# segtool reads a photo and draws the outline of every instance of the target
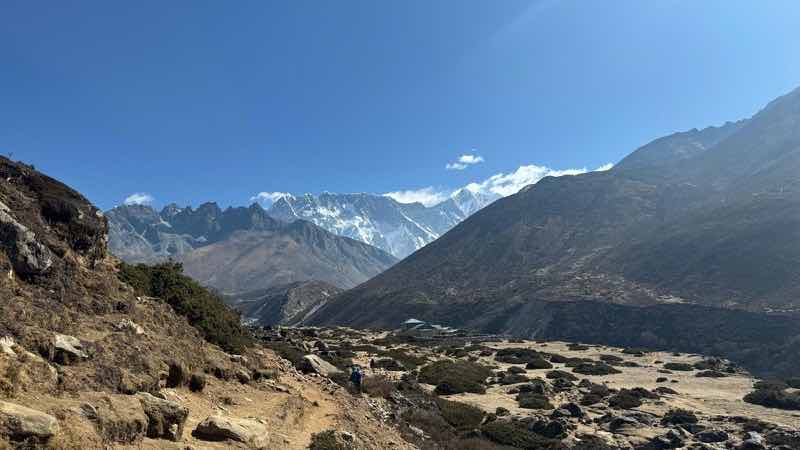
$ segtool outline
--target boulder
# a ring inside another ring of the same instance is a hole
[[[63,365],[67,365],[75,363],[81,360],[88,359],[89,355],[85,351],[83,345],[79,339],[73,336],[60,334],[55,334],[54,339],[54,361]]]
[[[115,327],[118,331],[129,332],[138,335],[145,334],[144,328],[136,323],[129,319],[122,319]]]
[[[336,367],[316,355],[305,355],[304,358],[308,370],[312,371],[322,376],[329,377],[340,374],[343,372]]]
[[[244,443],[254,448],[265,448],[268,443],[268,434],[267,427],[263,424],[255,420],[235,418],[217,415],[213,415],[200,422],[193,432],[192,435],[200,439],[212,441],[218,441],[231,440]]]
[[[13,350],[16,344],[14,338],[10,336],[5,336],[0,339],[0,352],[9,356],[16,359],[16,352]]]
[[[0,436],[6,436],[15,441],[28,440],[34,440],[39,442],[43,442],[47,440],[59,431],[59,426],[56,418],[43,412],[12,403],[0,401]]]
[[[719,430],[708,430],[697,433],[694,438],[701,442],[706,443],[715,443],[724,442],[729,439],[729,435],[725,431]]]
[[[188,409],[184,407],[176,402],[158,398],[146,392],[139,392],[137,396],[148,419],[148,425],[147,436],[151,438],[162,438],[174,441],[179,441],[183,434],[183,429],[189,413]]]
[[[84,403],[80,406],[80,413],[93,423],[98,433],[107,441],[131,444],[141,441],[148,431],[148,418],[145,414],[141,404],[134,396],[117,396],[105,395],[90,402]]]
[[[41,275],[47,272],[53,264],[54,256],[48,248],[37,240],[35,234],[24,225],[20,223],[12,216],[9,208],[4,204],[0,202],[0,245],[5,251],[16,273],[26,276]]]

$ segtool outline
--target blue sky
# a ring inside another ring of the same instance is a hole
[[[136,191],[151,194],[158,205],[173,201],[188,205],[214,199],[222,205],[245,205],[257,192],[388,192],[432,187],[426,192],[439,193],[531,165],[561,170],[597,167],[618,160],[640,145],[664,134],[750,116],[771,99],[800,85],[800,1],[515,1],[345,0],[341,1],[131,2],[56,2],[4,1],[0,9],[0,152],[28,162],[77,188],[102,208],[111,208]],[[483,158],[458,170],[445,169],[463,154]]]

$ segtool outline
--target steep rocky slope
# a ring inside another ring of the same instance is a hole
[[[310,221],[335,234],[348,237],[377,247],[399,258],[407,256],[440,236],[470,215],[499,198],[496,194],[475,193],[465,189],[461,189],[443,202],[427,207],[419,203],[400,203],[391,197],[372,194],[344,194],[324,193],[318,196],[309,194],[299,197],[285,195],[276,200],[269,209],[269,214],[274,217],[289,222],[301,219]]]
[[[800,279],[794,269],[800,262],[800,182],[800,90],[774,101],[750,119],[714,129],[675,134],[647,144],[611,170],[570,177],[547,178],[481,210],[436,241],[375,278],[328,303],[314,316],[313,323],[393,326],[410,316],[461,326],[535,334],[544,330],[547,310],[540,302],[589,301],[637,306],[676,302],[757,311],[796,311],[800,306]]]
[[[184,263],[187,273],[207,285],[226,292],[245,292],[298,281],[321,280],[342,288],[352,287],[383,271],[396,261],[394,257],[366,244],[332,234],[306,221],[287,223],[272,218],[258,204],[222,210],[214,203],[206,203],[195,209],[169,205],[159,212],[147,205],[124,205],[107,212],[110,226],[110,251],[129,263],[152,263],[173,259]]]
[[[331,428],[347,431],[359,447],[378,449],[390,447],[409,448],[393,430],[384,428],[363,400],[345,395],[323,380],[300,373],[270,351],[254,344],[242,349],[244,355],[233,355],[206,341],[187,319],[200,326],[219,318],[196,316],[210,309],[191,302],[181,305],[164,299],[143,297],[118,278],[119,262],[107,253],[107,219],[79,193],[25,165],[0,158],[0,333],[0,448],[31,449],[182,448],[307,448],[313,434]],[[179,282],[169,298],[186,296]],[[218,312],[225,308],[220,302],[215,307]],[[351,411],[365,411],[354,417]]]

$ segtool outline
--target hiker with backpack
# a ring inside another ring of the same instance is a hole
[[[362,381],[363,375],[360,367],[356,365],[353,365],[351,371],[350,380],[353,384],[358,392],[361,393],[362,385]]]

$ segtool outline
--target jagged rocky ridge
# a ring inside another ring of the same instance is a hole
[[[343,290],[331,284],[318,281],[301,281],[236,295],[232,295],[227,298],[227,303],[242,313],[243,319],[249,323],[265,326],[281,325],[290,326],[300,323],[325,304],[329,300],[343,291]]]
[[[475,212],[497,199],[500,195],[475,192],[462,188],[440,204],[428,207],[418,203],[399,203],[391,197],[371,194],[342,194],[324,193],[318,196],[308,194],[298,197],[287,195],[281,197],[272,204],[268,211],[271,216],[286,221],[307,220],[335,234],[349,237],[377,247],[399,258],[405,257],[431,242]]]
[[[481,210],[438,239],[384,273],[328,303],[312,318],[311,323],[365,326],[393,326],[410,316],[459,326],[537,336],[545,335],[561,325],[547,321],[555,308],[547,303],[568,301],[589,308],[597,302],[634,307],[679,303],[712,307],[710,311],[698,310],[698,314],[713,314],[714,308],[793,314],[800,308],[800,280],[795,269],[800,259],[800,95],[800,89],[774,101],[750,119],[713,128],[679,133],[646,144],[610,171],[542,180]],[[799,332],[791,327],[769,344],[780,348]],[[738,330],[717,330],[712,340],[720,341]],[[675,336],[656,336],[652,343],[672,341]],[[637,308],[630,316],[647,315],[647,310]],[[770,320],[755,320],[754,324],[766,327]],[[593,338],[599,342],[610,335],[601,333]]]
[[[188,274],[204,284],[228,293],[240,293],[300,281],[316,280],[329,283],[342,288],[352,287],[383,271],[395,262],[395,258],[379,249],[351,239],[335,235],[305,220],[288,223],[272,218],[258,203],[247,207],[231,207],[223,210],[213,203],[206,203],[195,209],[169,205],[159,212],[147,205],[124,205],[107,212],[110,225],[110,246],[113,253],[129,262],[157,262],[172,258],[183,263]]]

